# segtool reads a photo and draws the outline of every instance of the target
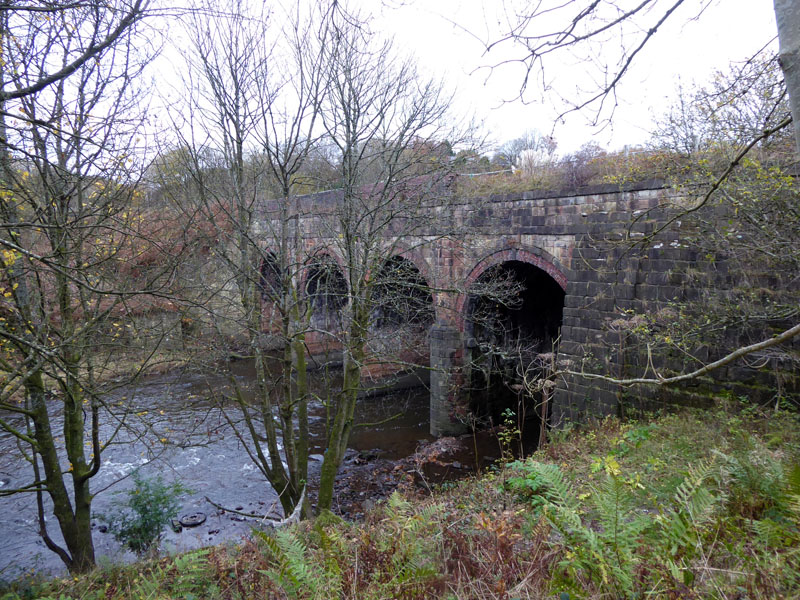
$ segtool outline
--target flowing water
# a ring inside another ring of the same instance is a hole
[[[130,430],[125,429],[104,453],[101,471],[91,482],[93,493],[99,492],[93,503],[95,547],[99,562],[119,562],[133,559],[105,530],[101,515],[113,508],[112,503],[133,485],[129,475],[138,467],[145,478],[160,475],[167,481],[179,481],[193,492],[182,497],[181,515],[202,512],[208,517],[202,525],[164,534],[162,548],[170,552],[240,540],[259,520],[216,508],[205,499],[240,512],[281,518],[277,496],[247,454],[211,395],[229,390],[229,380],[218,377],[174,373],[148,378],[138,384],[118,389],[106,399],[113,404],[134,407]],[[420,445],[430,440],[428,389],[419,385],[361,399],[358,404],[356,422],[370,425],[354,429],[349,452],[342,469],[344,485],[359,486],[358,478],[348,478],[349,467],[356,471],[365,461],[389,462],[412,455]],[[0,497],[0,579],[9,580],[30,572],[57,574],[65,572],[62,563],[39,539],[34,493]],[[5,432],[0,433],[0,489],[13,489],[32,481],[32,469],[21,457],[16,441]],[[310,409],[312,436],[310,475],[312,482],[319,471],[326,416],[322,403],[316,403]],[[238,366],[237,382],[245,388],[253,387],[252,371],[244,364]],[[61,539],[53,516],[47,518],[49,534],[59,543]],[[112,423],[104,424],[100,437],[111,435]],[[363,497],[365,490],[346,490]],[[56,416],[54,431],[61,426]]]

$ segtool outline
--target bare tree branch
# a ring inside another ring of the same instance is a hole
[[[118,24],[99,42],[94,37],[83,52],[68,64],[51,74],[44,74],[36,82],[23,86],[19,86],[13,90],[0,89],[0,102],[18,99],[38,93],[53,84],[73,74],[84,65],[87,61],[95,59],[102,53],[113,46],[135,23],[144,18],[150,0],[135,0],[125,15],[120,19]],[[62,11],[87,6],[86,2],[75,2],[60,6],[40,7],[31,6],[27,7],[0,8],[0,12],[11,10],[17,11],[48,12]]]
[[[615,378],[599,374],[568,370],[563,371],[563,373],[588,379],[605,381],[616,385],[629,386],[638,384],[657,385],[661,386],[674,384],[692,380],[727,365],[740,358],[775,346],[788,341],[800,334],[800,323],[775,336],[754,344],[741,347],[719,359],[691,372],[671,377],[639,378]]]

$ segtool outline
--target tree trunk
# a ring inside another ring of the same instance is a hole
[[[774,0],[774,7],[776,18],[780,48],[779,58],[781,67],[783,71],[789,95],[792,118],[793,118],[796,149],[800,155],[800,3],[796,0]]]
[[[74,573],[85,572],[94,567],[95,561],[90,519],[91,499],[88,480],[75,473],[75,465],[71,465],[75,495],[75,506],[74,510],[63,481],[60,462],[54,441],[45,399],[45,390],[41,374],[36,373],[26,381],[26,392],[30,400],[38,452],[42,460],[48,493],[53,503],[53,509],[70,556],[64,559],[70,571]],[[73,434],[68,433],[65,424],[65,436]]]
[[[353,314],[346,343],[342,390],[333,424],[327,440],[327,448],[321,469],[318,499],[318,511],[331,510],[334,481],[345,452],[353,426],[354,413],[361,380],[361,371],[365,355],[366,333],[369,322],[369,312],[362,303],[356,302],[353,308]]]

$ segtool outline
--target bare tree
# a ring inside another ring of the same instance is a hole
[[[694,355],[697,347],[730,348],[730,332],[736,331],[738,345],[755,347],[751,364],[789,362],[798,360],[790,346],[775,342],[762,347],[760,342],[775,335],[786,342],[784,334],[798,317],[797,295],[800,278],[800,256],[797,252],[799,227],[795,178],[791,175],[795,157],[793,137],[786,127],[789,109],[784,81],[774,56],[768,53],[743,65],[732,65],[730,71],[715,74],[711,83],[679,98],[658,126],[654,136],[654,148],[667,158],[661,173],[684,198],[697,188],[704,191],[712,189],[687,211],[685,201],[662,207],[674,219],[686,220],[679,237],[712,265],[709,269],[690,269],[686,282],[696,291],[691,302],[676,303],[645,315],[633,315],[615,321],[615,328],[629,340],[645,341],[653,356],[665,351],[679,354],[698,369],[705,367],[703,358]],[[716,267],[728,274],[723,278],[712,275]],[[742,148],[749,148],[745,157]],[[736,160],[735,170],[729,167]]]
[[[507,166],[516,169],[520,169],[527,175],[534,175],[537,170],[549,167],[554,163],[557,146],[557,141],[551,136],[544,136],[536,130],[527,131],[523,136],[507,142],[499,148],[493,160],[503,166]]]
[[[57,61],[46,65],[37,75],[36,79],[30,78],[28,73],[22,73],[18,70],[9,70],[4,73],[3,87],[0,91],[0,102],[19,99],[38,93],[73,74],[90,60],[100,60],[103,54],[109,51],[122,39],[145,17],[150,2],[146,0],[134,0],[129,2],[102,3],[98,2],[73,2],[43,1],[26,5],[8,2],[0,6],[4,28],[0,33],[3,37],[14,36],[24,44],[32,42],[27,25],[35,18],[56,19],[62,22],[80,22],[85,31],[67,61]],[[30,58],[47,58],[61,32],[49,31],[50,39],[17,50]]]
[[[376,323],[418,322],[432,317],[430,293],[399,256],[438,235],[420,215],[447,211],[433,201],[447,195],[443,179],[450,168],[448,139],[460,141],[457,129],[444,127],[449,98],[440,84],[419,78],[411,61],[396,61],[391,43],[376,43],[367,23],[335,2],[308,21],[294,19],[281,43],[270,44],[262,17],[245,17],[244,7],[206,19],[199,12],[192,24],[191,78],[196,91],[191,139],[183,140],[190,152],[191,194],[184,199],[188,210],[214,224],[219,242],[214,249],[235,283],[237,311],[258,371],[258,399],[251,407],[242,396],[235,399],[240,409],[239,435],[257,465],[279,494],[287,515],[301,497],[308,474],[308,403],[312,396],[306,377],[307,335],[343,349],[343,389],[331,391],[329,424],[318,497],[319,509],[331,508],[334,481],[351,433],[363,368],[386,350],[374,334]],[[313,176],[308,165],[321,162],[334,192],[320,198],[296,196]],[[271,373],[267,339],[277,347],[278,374]],[[328,247],[311,249],[309,237],[328,241]],[[261,301],[266,304],[266,321],[262,320]]]
[[[376,318],[375,301],[382,284],[377,274],[405,248],[418,246],[447,233],[428,226],[433,212],[445,231],[449,202],[443,180],[452,166],[439,158],[446,139],[456,146],[464,135],[446,124],[450,99],[440,83],[421,78],[413,62],[398,57],[391,43],[377,41],[359,17],[340,8],[331,14],[332,33],[324,49],[327,76],[320,118],[327,137],[338,148],[340,200],[320,222],[320,235],[327,238],[341,259],[346,285],[342,314],[343,380],[342,391],[336,395],[321,474],[318,502],[319,510],[331,509],[333,483],[353,428],[356,399],[362,384],[362,374],[370,352],[370,329]]]
[[[184,213],[192,220],[209,224],[215,230],[215,255],[236,286],[232,304],[215,305],[210,297],[194,300],[204,304],[214,322],[236,315],[236,327],[246,337],[247,353],[255,362],[258,392],[252,404],[232,378],[237,416],[224,408],[226,416],[252,460],[279,495],[286,516],[304,496],[308,473],[308,387],[305,335],[309,328],[310,313],[302,288],[307,256],[300,235],[301,205],[296,195],[300,174],[314,146],[322,73],[321,58],[306,41],[311,37],[324,46],[326,33],[324,8],[305,14],[298,3],[288,14],[255,13],[244,1],[222,10],[214,3],[207,3],[191,14],[187,26],[192,46],[185,51],[192,99],[190,133],[181,141],[187,150],[185,169],[190,176],[178,200]],[[264,327],[270,336],[272,348],[265,346]],[[285,22],[281,29],[272,24],[275,18]],[[269,307],[266,322],[261,307],[266,303]]]
[[[616,95],[620,84],[649,42],[666,24],[682,17],[686,19],[698,17],[711,2],[707,0],[692,3],[685,0],[619,0],[604,2],[588,0],[548,1],[520,5],[510,0],[503,4],[506,31],[487,45],[487,51],[512,43],[521,49],[518,56],[505,62],[522,64],[523,70],[519,91],[520,98],[537,86],[555,96],[567,106],[560,116],[576,111],[591,110],[596,124],[612,116],[616,107]],[[549,70],[554,59],[581,65],[591,85],[587,86],[557,87]]]
[[[789,113],[787,90],[784,78],[774,52],[766,50],[742,63],[731,65],[727,70],[714,73],[708,85],[678,86],[676,100],[663,116],[656,117],[656,127],[652,134],[652,149],[671,153],[679,157],[697,162],[704,157],[715,160],[718,168],[733,159],[739,149],[768,129],[775,129]],[[772,135],[760,142],[748,153],[751,158],[789,159],[794,147],[785,143],[788,136],[782,126]],[[784,147],[778,157],[779,143]]]
[[[504,34],[487,44],[487,49],[514,43],[521,49],[519,56],[508,61],[522,64],[525,73],[519,85],[521,96],[536,82],[542,89],[552,91],[551,83],[545,75],[549,62],[556,56],[564,58],[570,56],[589,65],[589,71],[602,76],[591,79],[595,84],[570,101],[566,113],[593,107],[596,123],[616,106],[615,96],[620,83],[652,39],[657,36],[667,22],[699,18],[712,2],[708,0],[689,2],[685,0],[619,0],[608,2],[585,0],[569,0],[565,2],[541,2],[521,7],[504,5],[507,29]],[[800,69],[797,65],[800,55],[800,39],[797,34],[800,10],[792,0],[774,0],[774,7],[780,44],[780,64],[785,76],[794,120],[800,119]],[[611,40],[618,40],[614,50],[608,47]],[[800,152],[800,136],[795,143]]]
[[[0,337],[0,427],[16,438],[32,468],[31,483],[1,494],[30,493],[37,498],[39,532],[47,547],[56,553],[73,573],[88,570],[95,564],[90,524],[93,494],[89,483],[101,468],[103,453],[127,421],[125,409],[105,405],[103,391],[110,351],[117,348],[121,325],[112,319],[140,299],[164,295],[165,269],[148,267],[140,231],[137,140],[144,117],[140,94],[134,83],[149,57],[137,50],[135,24],[145,3],[114,3],[73,3],[66,9],[51,3],[0,12],[2,36],[0,40],[4,68],[0,101],[0,215],[1,268]],[[60,545],[51,534],[45,513],[48,498],[64,543]],[[103,420],[111,426],[100,437]]]

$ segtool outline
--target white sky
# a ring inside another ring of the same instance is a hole
[[[586,124],[590,115],[573,114],[553,131],[561,153],[572,151],[592,139],[604,147],[615,148],[645,142],[654,114],[661,114],[674,96],[679,76],[684,85],[708,82],[715,69],[725,69],[730,62],[746,59],[773,38],[776,30],[772,0],[716,0],[696,21],[691,19],[701,0],[689,0],[648,44],[635,69],[627,75],[620,90],[618,107],[612,127],[599,132]],[[475,36],[484,38],[497,20],[491,13],[501,0],[360,0],[359,4],[373,11],[377,18],[375,29],[395,37],[398,46],[414,54],[430,75],[443,78],[457,89],[458,110],[474,111],[494,140],[501,142],[519,136],[528,128],[550,133],[556,112],[553,103],[534,90],[528,97],[535,102],[526,105],[513,100],[520,87],[521,75],[518,68],[507,67],[488,76],[487,70],[474,71],[477,67],[494,64],[502,58],[495,51],[485,56],[483,46]]]
[[[687,0],[648,44],[618,90],[618,105],[612,125],[601,130],[590,126],[591,111],[570,114],[565,123],[554,124],[558,111],[552,94],[544,95],[534,85],[527,94],[528,105],[516,99],[523,76],[519,66],[509,66],[491,72],[480,68],[500,63],[502,59],[522,57],[523,47],[510,45],[485,55],[482,40],[495,40],[503,28],[496,13],[505,3],[532,4],[535,0],[349,0],[350,4],[371,12],[375,18],[373,29],[376,33],[394,37],[397,48],[415,56],[420,66],[429,76],[442,79],[456,91],[454,113],[474,115],[481,122],[489,139],[488,150],[531,129],[554,135],[561,155],[574,151],[589,140],[609,149],[645,143],[655,115],[663,114],[675,96],[679,78],[684,86],[708,82],[714,71],[726,69],[730,62],[747,59],[776,36],[773,0]],[[182,62],[173,49],[167,51],[157,67],[159,88],[169,101],[184,96],[183,85],[175,74]],[[548,70],[547,77],[559,77],[562,85],[569,89],[588,84],[587,77],[563,67]],[[692,19],[701,3],[712,3],[697,20]],[[173,44],[182,45],[179,30],[170,30]],[[670,3],[665,0],[658,4],[659,9]]]

